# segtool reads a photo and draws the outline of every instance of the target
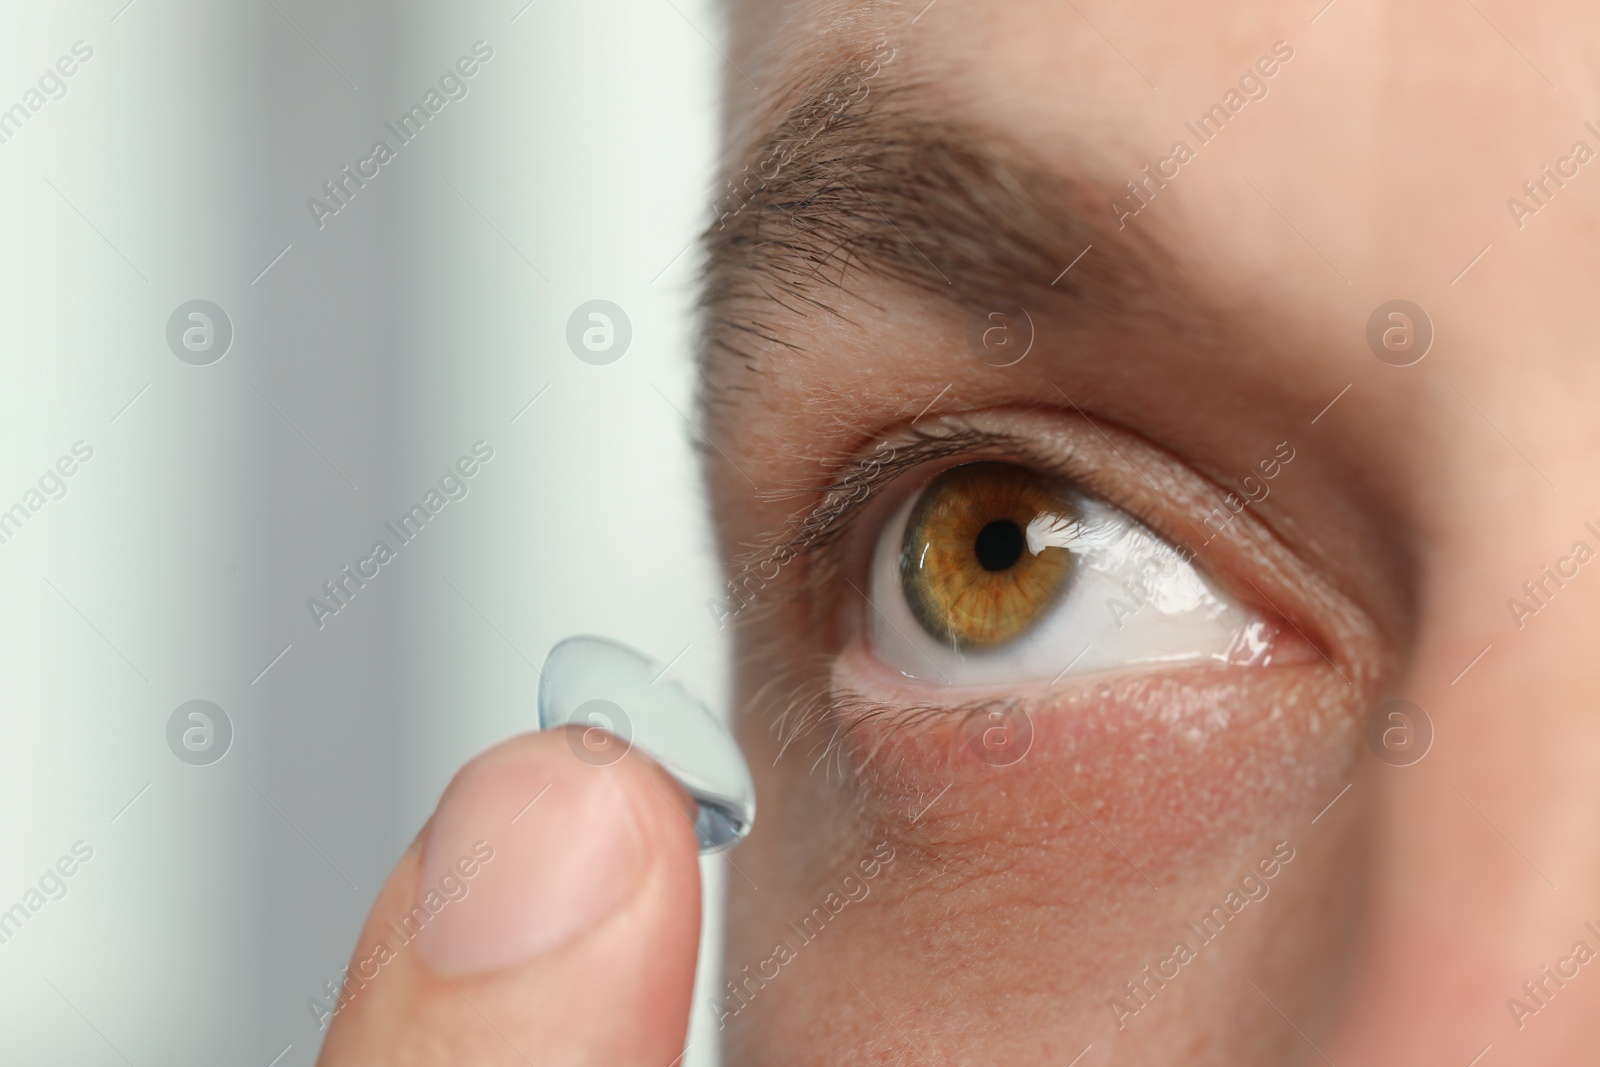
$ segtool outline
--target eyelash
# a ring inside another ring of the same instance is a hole
[[[772,728],[780,746],[776,758],[781,760],[789,748],[804,737],[824,727],[830,727],[826,736],[818,741],[810,768],[812,773],[832,757],[842,759],[846,751],[843,741],[851,734],[881,722],[885,740],[928,721],[961,721],[993,711],[1023,706],[1024,702],[1014,698],[987,698],[955,705],[901,704],[869,699],[857,693],[835,690],[826,680],[814,679],[792,691],[788,699],[771,714]],[[859,774],[872,764],[883,741],[849,770]],[[841,775],[847,769],[840,763]]]
[[[744,626],[788,606],[827,602],[828,589],[847,568],[846,552],[861,517],[908,473],[934,463],[982,455],[1052,467],[1014,436],[947,423],[941,430],[910,429],[880,439],[867,456],[857,460],[820,489],[763,493],[769,501],[818,494],[819,502],[790,521],[776,534],[732,561],[737,578],[729,580],[724,605],[711,604],[720,626],[735,618]],[[764,709],[779,746],[779,758],[802,737],[831,726],[817,746],[813,770],[831,756],[843,757],[843,738],[877,719],[892,723],[896,730],[936,717],[973,714],[1010,702],[1005,699],[981,700],[957,707],[892,704],[833,689],[829,671],[814,664],[795,664],[792,675],[771,675],[751,703]],[[782,662],[782,657],[767,657],[768,662]]]
[[[1088,494],[1107,500],[1195,559],[1200,553],[1159,516],[1148,514],[1121,501],[1115,485],[1095,467],[1075,460],[1071,454],[1047,455],[1025,438],[962,425],[951,419],[944,430],[911,430],[903,444],[888,436],[880,441],[873,453],[888,447],[893,460],[884,464],[869,457],[857,461],[822,491],[822,501],[791,524],[798,535],[777,538],[772,545],[736,562],[742,575],[750,573],[750,564],[769,562],[786,553],[790,562],[804,562],[811,578],[802,589],[790,591],[790,596],[817,592],[835,579],[844,565],[845,546],[861,517],[908,473],[950,460],[992,459],[1026,465],[1064,478]],[[793,494],[774,494],[773,500]],[[802,534],[810,526],[809,537]]]
[[[733,559],[736,577],[728,581],[724,604],[711,606],[720,628],[753,604],[761,603],[753,619],[796,597],[814,592],[839,575],[841,550],[861,513],[906,473],[933,462],[991,451],[1003,451],[1008,458],[1022,450],[1020,442],[1009,436],[958,426],[947,433],[913,430],[899,438],[882,438],[867,457],[860,459],[820,491],[819,504],[792,520],[767,543]],[[790,582],[778,585],[774,596],[760,596],[797,562],[809,578],[796,589]],[[801,490],[762,494],[771,501],[800,495]]]

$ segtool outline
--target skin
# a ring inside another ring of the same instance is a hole
[[[976,425],[1002,432],[1177,543],[1282,441],[1296,457],[1195,563],[1237,600],[1284,624],[1274,665],[1147,667],[957,691],[905,678],[873,656],[862,596],[878,528],[926,470],[870,496],[828,554],[791,561],[735,621],[740,740],[756,773],[761,819],[734,859],[727,977],[769,974],[720,1007],[728,1063],[1357,1064],[1584,1063],[1600,1033],[1600,981],[1586,964],[1560,987],[1542,975],[1600,927],[1600,668],[1590,646],[1600,587],[1587,565],[1520,618],[1507,603],[1582,540],[1600,549],[1600,468],[1595,421],[1600,169],[1586,165],[1519,227],[1505,203],[1600,121],[1600,16],[1589,8],[1339,2],[1321,13],[1242,2],[1219,10],[943,1],[924,11],[866,5],[747,3],[734,11],[728,157],[741,160],[784,113],[819,62],[891,43],[901,106],[990,139],[1039,174],[1114,189],[1155,158],[1279,40],[1295,49],[1269,85],[1136,216],[1104,236],[1160,248],[1173,297],[1203,308],[1208,328],[1175,337],[1130,315],[1080,321],[1042,304],[1038,348],[1009,368],[974,359],[970,324],[983,303],[848,264],[807,302],[760,308],[765,336],[707,361],[708,476],[730,574],[882,441]],[[598,1052],[558,1010],[508,996],[495,1022],[574,1063],[666,1063],[682,1034],[689,910],[662,905],[645,918],[626,905],[572,940],[477,980],[560,984],[590,950],[625,974],[647,958],[659,972],[606,1002],[638,1047]],[[512,1064],[467,1013],[419,1014],[416,1005],[455,997],[418,959],[419,981],[335,1022],[327,1062],[381,1061],[401,1018],[444,1063],[455,1048]],[[680,832],[643,837],[665,899],[695,900],[690,843],[643,760],[616,765],[650,824]],[[1364,336],[1374,307],[1398,296],[1424,307],[1437,336],[1425,359],[1404,368],[1376,359]],[[1264,890],[1139,1004],[1123,988],[1193,935],[1188,927],[1254,873]],[[1392,767],[1368,747],[1369,715],[1392,696],[1421,707],[1435,734],[1424,759]],[[975,756],[964,716],[999,699],[1034,731],[1026,756],[1002,767]],[[792,927],[832,895],[851,898],[809,939]],[[825,713],[807,697],[849,697]],[[769,964],[781,939],[794,958]]]

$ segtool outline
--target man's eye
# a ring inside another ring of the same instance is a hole
[[[949,685],[1008,683],[1142,664],[1207,662],[1264,665],[1272,660],[1277,627],[1221,590],[1180,551],[1126,513],[1051,474],[1015,463],[982,460],[949,468],[933,478],[898,510],[879,536],[871,566],[868,632],[877,658],[908,677]]]

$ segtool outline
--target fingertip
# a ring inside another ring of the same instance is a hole
[[[319,1062],[345,1064],[416,1062],[522,1063],[537,1049],[540,1062],[605,1065],[666,1063],[681,1049],[694,982],[701,904],[693,803],[669,776],[647,759],[620,748],[616,759],[586,761],[581,737],[559,731],[511,738],[470,761],[453,779],[428,823],[397,864],[362,929],[343,994],[321,1022],[333,1022]]]
[[[431,821],[424,844],[414,907],[406,920],[415,926],[422,960],[440,974],[472,974],[520,965],[556,950],[623,909],[639,892],[651,867],[694,856],[694,805],[673,780],[650,761],[616,746],[598,757],[576,729],[521,735],[490,749],[466,765],[447,788]]]

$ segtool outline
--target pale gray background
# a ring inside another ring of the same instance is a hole
[[[95,455],[0,553],[0,910],[11,905],[79,838],[96,850],[69,886],[0,951],[0,1062],[102,1065],[310,1065],[321,1038],[305,1002],[341,972],[365,909],[457,766],[475,752],[534,723],[535,663],[569,632],[605,632],[642,647],[722,708],[726,655],[704,603],[719,587],[692,449],[690,337],[695,234],[707,217],[721,36],[710,0],[474,0],[448,3],[144,0],[8,0],[0,9],[0,108],[9,107],[79,38],[95,55],[0,151],[0,509],[11,505],[79,438]],[[304,603],[481,437],[497,455],[428,529],[319,633]],[[496,55],[410,146],[319,232],[304,203],[481,38]],[[180,363],[163,339],[170,311],[194,297],[216,301],[234,322],[232,351],[208,368]],[[632,317],[632,348],[610,367],[580,363],[563,341],[568,313],[595,297],[617,302]],[[186,766],[166,748],[167,717],[195,697],[217,702],[234,722],[233,749],[213,766]],[[712,1045],[701,995],[690,1063]]]

